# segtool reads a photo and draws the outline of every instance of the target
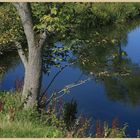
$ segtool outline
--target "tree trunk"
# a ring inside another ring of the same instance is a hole
[[[29,59],[27,67],[25,69],[25,74],[23,90],[22,97],[24,98],[21,98],[27,102],[25,105],[25,108],[29,108],[34,106],[37,103],[39,94],[40,93],[42,77],[42,49],[40,48],[36,48],[32,50],[30,55],[32,56],[32,59]]]
[[[42,49],[46,41],[47,36],[46,35],[46,31],[44,31],[41,35],[39,41],[35,40],[35,34],[33,28],[32,14],[31,10],[30,3],[13,3],[17,10],[21,19],[22,25],[23,25],[24,31],[26,38],[28,46],[28,55],[26,59],[26,57],[23,49],[20,43],[16,41],[16,45],[18,49],[18,53],[24,65],[25,70],[24,83],[22,97],[22,101],[25,102],[26,102],[24,107],[27,108],[31,108],[37,103],[40,92],[42,79]]]

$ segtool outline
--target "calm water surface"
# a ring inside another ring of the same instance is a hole
[[[117,28],[113,30],[107,29],[106,28],[105,32],[101,35],[106,36],[106,31],[108,36],[110,35],[109,40],[111,36],[120,37],[124,38],[120,40],[119,47],[115,46],[116,48],[110,51],[110,50],[106,52],[101,52],[97,49],[91,50],[87,47],[87,52],[85,51],[87,59],[90,59],[89,62],[94,58],[101,61],[103,59],[108,57],[114,53],[119,52],[115,50],[121,47],[121,51],[126,51],[124,52],[128,55],[122,56],[122,65],[128,65],[133,72],[132,76],[123,78],[119,82],[114,78],[107,78],[100,80],[96,81],[94,76],[92,80],[80,86],[75,88],[68,94],[63,97],[67,102],[74,98],[77,101],[79,114],[84,114],[89,117],[92,118],[93,122],[97,119],[111,123],[113,118],[118,118],[121,125],[127,122],[129,126],[127,130],[130,136],[136,137],[136,132],[140,127],[140,67],[139,69],[140,63],[140,26],[136,24],[133,28],[128,31],[121,32],[121,30]],[[9,55],[5,56],[1,56],[0,61],[0,65],[6,67],[6,71],[0,77],[0,90],[14,90],[15,84],[15,80],[18,78],[22,78],[24,74],[23,66],[20,61],[18,57],[13,56],[9,54]],[[49,93],[60,90],[62,88],[66,85],[74,82],[80,79],[86,79],[91,71],[94,73],[98,70],[91,65],[85,64],[83,67],[80,63],[73,66],[66,68],[56,79],[51,86],[48,92]],[[48,76],[44,74],[43,79],[43,87],[45,87],[57,71],[57,68],[52,68],[52,73]],[[110,43],[104,47],[112,47]],[[116,69],[115,65],[111,65],[111,68]],[[79,61],[80,62],[79,55],[76,54]],[[56,44],[61,46],[61,43]],[[103,67],[101,65],[101,70]],[[83,57],[84,55],[82,50]],[[97,51],[97,53],[94,52]]]

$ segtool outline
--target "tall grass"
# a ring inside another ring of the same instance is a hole
[[[54,126],[48,125],[43,124],[39,118],[39,115],[36,109],[37,108],[35,108],[31,110],[24,110],[22,106],[23,106],[21,102],[21,97],[19,93],[13,93],[10,92],[6,93],[0,93],[0,137],[62,137],[63,135],[62,131]]]
[[[56,101],[52,101],[47,108],[46,110],[46,108],[45,99],[44,102],[40,105],[43,106],[39,108],[36,106],[31,109],[24,109],[23,104],[21,101],[21,94],[17,92],[13,93],[14,92],[0,92],[0,137],[84,137],[86,136],[86,132],[89,126],[89,123],[87,119],[80,118],[76,118],[76,106],[75,102],[67,103],[63,103],[62,108],[62,110],[60,110],[60,106],[58,106]]]
[[[29,121],[25,120],[27,121],[22,121],[22,119],[19,121],[13,121],[11,122],[6,120],[8,119],[3,119],[1,120],[0,121],[0,137],[15,137],[13,138],[18,137],[37,137],[35,138],[44,137],[62,137],[62,132],[56,128],[49,126],[45,126],[41,124]]]

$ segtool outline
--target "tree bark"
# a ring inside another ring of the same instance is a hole
[[[47,36],[46,37],[46,32],[42,33],[42,34],[39,41],[35,41],[35,34],[33,28],[32,14],[30,6],[30,3],[13,3],[17,10],[21,19],[24,30],[25,35],[27,40],[28,48],[28,55],[26,59],[26,57],[23,50],[21,45],[18,43],[16,43],[16,47],[17,45],[19,55],[24,65],[25,69],[24,83],[22,95],[22,101],[25,102],[24,107],[28,109],[29,108],[33,108],[33,106],[37,103],[40,92],[42,79],[42,49],[45,43]]]
[[[32,58],[33,59],[29,59],[27,67],[25,69],[25,73],[24,84],[22,96],[24,101],[26,101],[25,108],[29,108],[34,106],[37,103],[39,94],[40,93],[42,77],[42,51],[41,47],[37,47],[39,48],[34,48],[30,53],[30,54]]]

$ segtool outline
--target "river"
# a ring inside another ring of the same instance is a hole
[[[70,93],[69,93],[62,97],[65,101],[69,101],[72,99],[76,100],[78,107],[78,113],[85,115],[93,120],[93,125],[95,125],[95,120],[108,121],[111,125],[111,123],[114,118],[118,118],[121,126],[125,123],[128,123],[128,127],[127,131],[130,137],[135,137],[138,129],[140,129],[140,26],[140,22],[135,23],[127,23],[126,25],[122,25],[104,28],[97,31],[82,31],[78,32],[79,36],[87,40],[87,46],[82,48],[79,52],[74,54],[78,60],[78,64],[65,68],[58,76],[49,89],[48,92],[49,93],[60,90],[66,85],[70,84],[78,80],[85,79],[92,76],[93,79],[80,86],[73,88]],[[0,90],[3,91],[14,90],[15,84],[16,79],[21,79],[24,75],[24,69],[22,64],[17,55],[10,53],[0,56],[0,66],[5,68],[5,72],[0,75]],[[115,72],[119,70],[128,70],[132,73],[128,76],[124,76],[120,78],[112,78],[102,77],[97,80],[91,73],[96,73],[108,69],[112,72]],[[49,76],[44,74],[43,77],[43,84],[44,89],[54,75],[58,70],[57,68],[52,68],[52,71]],[[103,61],[113,57],[111,62],[107,63]],[[83,57],[88,61],[83,64]],[[61,46],[61,42],[57,42],[57,46]],[[102,43],[97,43],[99,39]],[[117,41],[115,44],[114,37]],[[109,43],[108,40],[113,40]],[[96,61],[96,64],[92,63]]]

